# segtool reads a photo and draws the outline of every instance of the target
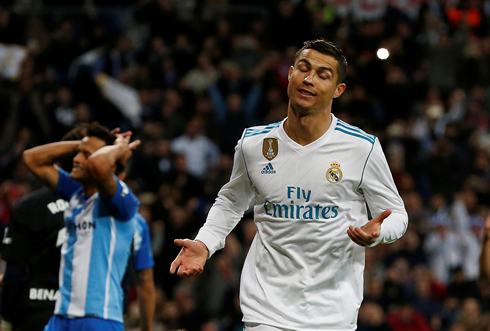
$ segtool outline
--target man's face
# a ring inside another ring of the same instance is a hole
[[[339,63],[334,57],[324,54],[312,49],[304,49],[295,62],[295,66],[290,68],[289,73],[288,95],[290,100],[291,107],[295,111],[305,115],[323,111],[331,105],[333,98],[339,97],[345,89],[345,84],[341,83],[337,85],[338,75],[337,70]]]
[[[106,145],[104,141],[96,137],[84,137],[81,141],[78,147],[76,155],[73,160],[73,167],[70,176],[73,179],[80,181],[89,180],[90,178],[87,171],[86,167],[89,156],[102,147]]]

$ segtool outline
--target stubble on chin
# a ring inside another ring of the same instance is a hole
[[[313,107],[312,106],[308,106],[302,105],[298,103],[291,100],[291,108],[296,117],[302,117],[307,116],[312,114]]]

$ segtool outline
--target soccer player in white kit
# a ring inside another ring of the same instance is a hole
[[[394,242],[404,234],[409,223],[403,202],[398,193],[380,144],[377,138],[336,118],[331,112],[332,101],[344,92],[347,62],[341,50],[326,40],[307,41],[296,55],[294,64],[289,71],[288,99],[288,117],[279,123],[246,129],[236,147],[233,170],[230,181],[221,189],[204,225],[194,240],[175,240],[176,244],[183,247],[171,266],[170,272],[185,277],[201,273],[206,261],[215,251],[224,247],[226,237],[240,220],[252,200],[254,201],[254,216],[257,232],[244,264],[241,277],[240,302],[247,331],[284,330],[346,331],[356,330],[358,312],[363,296],[363,275],[365,260],[365,247]],[[368,210],[374,218],[368,221]]]

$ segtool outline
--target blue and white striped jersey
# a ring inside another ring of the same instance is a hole
[[[55,315],[66,315],[79,317],[90,316],[123,322],[123,292],[121,284],[127,265],[136,228],[136,218],[134,217],[139,205],[138,200],[131,191],[123,182],[118,180],[118,186],[116,194],[109,200],[102,200],[98,193],[88,197],[84,193],[79,183],[71,179],[69,174],[60,169],[57,194],[69,201],[69,205],[64,214],[68,237],[62,245],[60,271],[60,289],[55,308]]]

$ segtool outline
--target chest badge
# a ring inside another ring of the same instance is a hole
[[[263,153],[264,157],[268,159],[269,161],[273,159],[277,156],[278,152],[278,142],[277,138],[267,138],[263,140]]]
[[[331,168],[328,169],[326,175],[327,180],[330,182],[335,184],[336,183],[340,182],[342,180],[343,174],[341,170],[340,169],[340,164],[336,163],[338,162],[334,162],[332,163],[331,164]]]

